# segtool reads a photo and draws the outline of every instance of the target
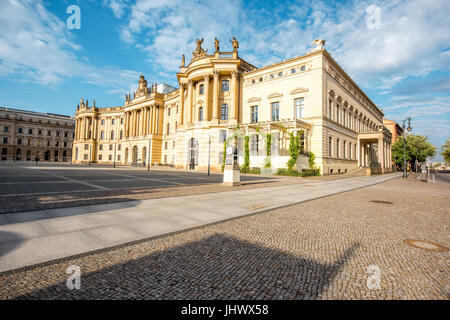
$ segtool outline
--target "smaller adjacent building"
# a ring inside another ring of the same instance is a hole
[[[383,118],[383,125],[391,132],[392,136],[392,144],[394,144],[399,138],[403,134],[403,130],[401,126],[397,123],[395,121]]]
[[[49,161],[70,162],[72,155],[72,149],[75,127],[75,119],[69,116],[47,113],[43,113],[10,108],[0,107],[0,140],[1,160],[28,161],[35,161],[37,157],[41,161]]]

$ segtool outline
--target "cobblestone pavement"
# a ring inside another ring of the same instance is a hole
[[[446,185],[421,182],[411,177],[405,181],[400,178],[369,187],[322,198],[290,207],[236,219],[122,247],[22,270],[0,274],[0,299],[104,299],[287,299],[449,299],[449,252],[436,252],[409,246],[403,240],[410,239],[432,241],[449,248],[449,212],[450,188]],[[77,264],[81,270],[81,290],[67,290],[66,267]],[[370,290],[367,285],[368,267],[374,265],[380,268],[380,289]]]

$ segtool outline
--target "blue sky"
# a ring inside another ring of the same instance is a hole
[[[412,117],[413,133],[426,135],[438,149],[450,135],[450,4],[449,0],[339,1],[265,1],[211,0],[207,1],[189,0],[59,0],[0,0],[0,106],[73,115],[80,98],[96,101],[97,106],[117,106],[123,104],[125,93],[135,89],[139,75],[144,74],[149,82],[165,82],[177,87],[176,73],[183,53],[189,60],[196,38],[205,38],[204,47],[213,52],[213,40],[216,35],[221,41],[221,50],[232,50],[228,38],[236,36],[240,43],[239,55],[249,62],[260,67],[306,53],[315,38],[326,39],[326,48],[356,82],[383,111],[386,117],[398,121],[408,116]],[[78,5],[81,11],[81,30],[69,30],[66,25],[68,5]],[[367,28],[367,20],[370,16],[366,8],[375,4],[380,10],[380,28]]]

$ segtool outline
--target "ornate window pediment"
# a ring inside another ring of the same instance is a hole
[[[253,97],[247,100],[248,103],[257,102],[261,101],[261,98],[257,97]]]
[[[266,97],[269,99],[281,97],[284,95],[281,93],[273,93],[269,95]]]
[[[335,92],[331,89],[329,91],[328,89],[328,94],[331,96],[335,96]]]
[[[307,92],[309,90],[306,88],[299,87],[295,89],[290,92],[290,94],[294,94]]]

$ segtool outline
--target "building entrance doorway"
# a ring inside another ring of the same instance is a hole
[[[195,138],[191,138],[189,141],[188,150],[188,163],[189,169],[194,170],[198,164],[198,142]]]
[[[49,161],[50,159],[50,152],[51,151],[47,150],[44,155],[44,159],[45,161]]]
[[[136,146],[134,146],[132,150],[132,161],[134,164],[138,162],[138,147]]]

